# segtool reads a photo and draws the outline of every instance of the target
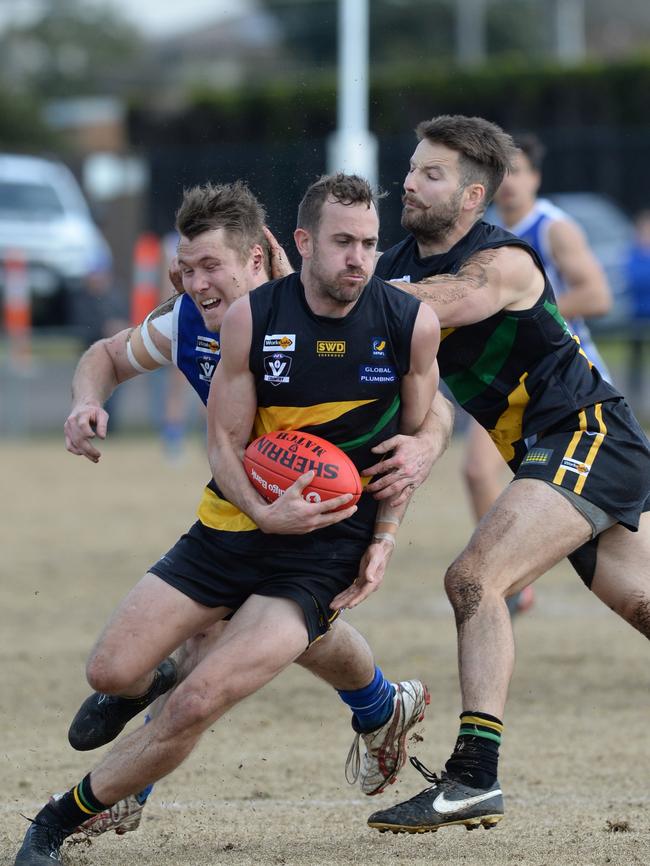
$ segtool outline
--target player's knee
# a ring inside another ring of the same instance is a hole
[[[120,694],[128,691],[139,676],[132,671],[127,664],[121,664],[117,658],[97,652],[91,656],[87,663],[86,670],[86,675],[88,683],[95,691],[107,694]]]
[[[640,593],[632,596],[627,600],[622,613],[623,617],[635,628],[648,639],[650,639],[650,597]]]
[[[484,594],[484,588],[474,569],[468,559],[462,556],[453,562],[446,572],[444,582],[446,593],[454,611],[457,626],[471,618],[477,611]]]
[[[170,696],[164,709],[164,722],[163,726],[167,736],[179,739],[188,738],[192,739],[201,733],[219,712],[221,703],[203,689],[184,683],[175,690]]]

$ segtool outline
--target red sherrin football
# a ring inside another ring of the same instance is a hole
[[[252,441],[246,448],[243,461],[249,480],[262,496],[269,501],[274,501],[304,473],[313,469],[315,473],[314,480],[303,490],[303,497],[309,501],[318,502],[328,500],[345,493],[352,493],[355,497],[340,508],[346,508],[358,501],[362,488],[360,476],[352,460],[340,449],[323,438],[297,430],[269,432]]]

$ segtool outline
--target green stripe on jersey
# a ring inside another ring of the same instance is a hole
[[[399,409],[401,403],[400,396],[396,395],[392,403],[382,415],[372,429],[367,433],[347,442],[337,444],[340,449],[344,451],[352,450],[365,444],[381,431],[392,419]]]
[[[480,394],[488,386],[492,383],[506,362],[509,356],[516,337],[518,326],[518,319],[514,317],[506,317],[497,327],[489,338],[482,353],[476,362],[466,371],[451,374],[445,377],[445,381],[461,406]]]

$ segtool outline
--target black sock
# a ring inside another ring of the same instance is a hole
[[[105,810],[110,804],[101,803],[93,794],[90,783],[90,773],[80,783],[56,800],[47,804],[36,816],[37,821],[56,825],[71,833],[78,826],[92,816]]]
[[[462,713],[459,735],[453,752],[445,767],[449,777],[475,788],[490,788],[497,779],[498,755],[503,723],[495,717],[479,712],[469,711]]]

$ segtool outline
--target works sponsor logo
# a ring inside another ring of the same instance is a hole
[[[378,337],[372,339],[372,353],[373,357],[386,357],[387,343],[385,338]]]
[[[215,354],[215,355],[220,354],[220,342],[213,337],[203,336],[197,336],[195,351],[204,353]]]
[[[589,473],[591,468],[591,464],[587,464],[581,461],[571,458],[564,457],[561,462],[561,466],[568,471],[573,472],[581,476],[587,476]]]
[[[296,334],[276,334],[270,335],[266,334],[264,338],[263,347],[263,351],[267,352],[268,351],[274,352],[281,349],[285,352],[291,351],[292,353],[295,350]]]
[[[316,345],[316,352],[319,357],[343,357],[346,353],[346,341],[342,340],[317,340]]]

